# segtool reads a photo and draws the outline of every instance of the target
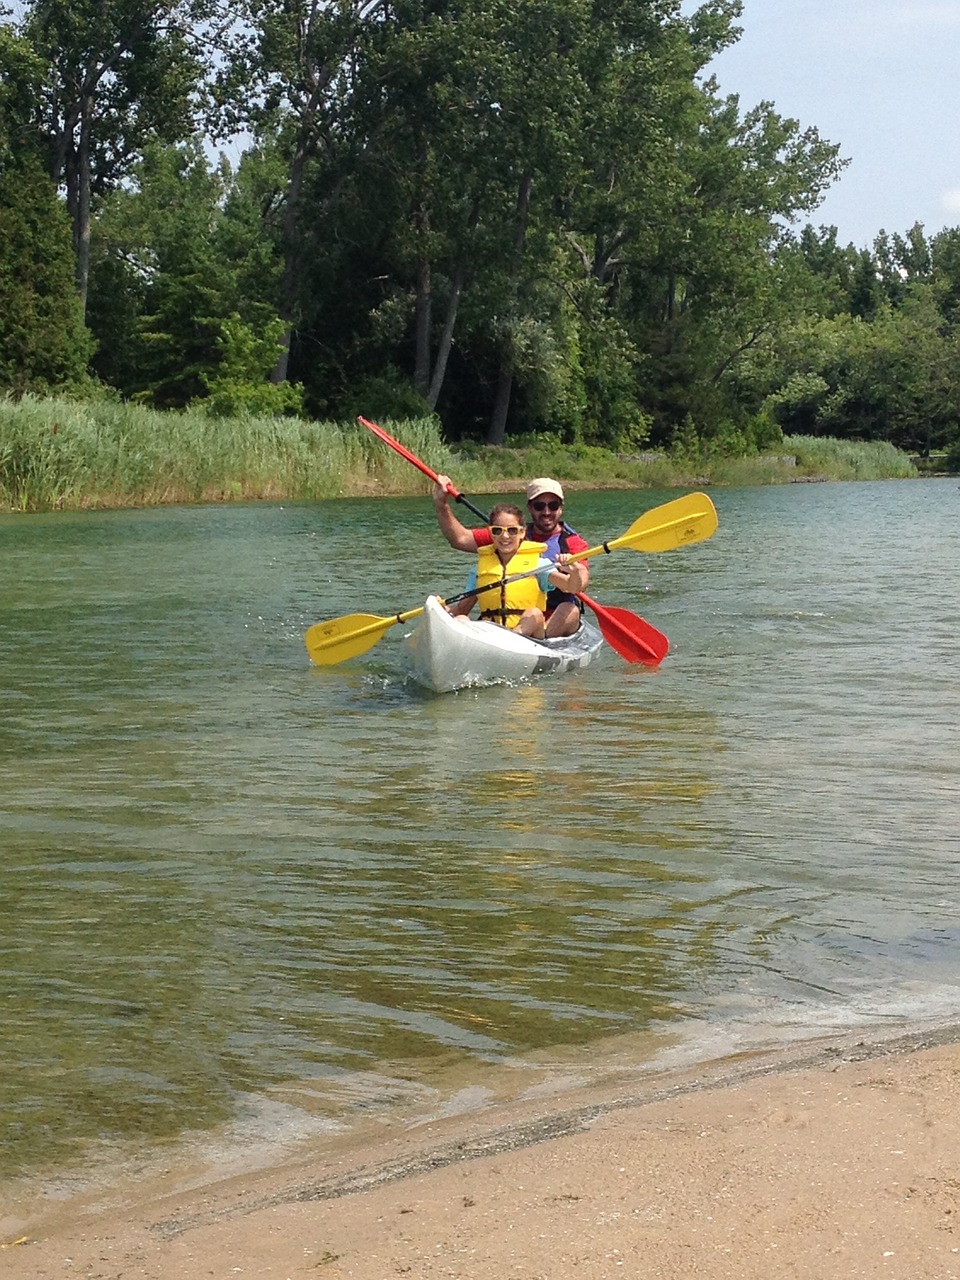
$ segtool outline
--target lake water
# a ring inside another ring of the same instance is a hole
[[[499,1101],[835,1032],[960,1019],[960,489],[955,478],[918,481],[714,490],[721,526],[711,541],[659,556],[625,550],[593,561],[592,596],[638,612],[671,637],[672,651],[658,672],[627,665],[611,650],[583,674],[434,697],[405,680],[400,625],[358,661],[321,670],[308,664],[301,635],[313,621],[359,611],[387,615],[461,588],[469,562],[441,542],[428,499],[339,501],[0,518],[0,728],[0,1175],[8,1187],[66,1195],[83,1183],[186,1150],[224,1168],[269,1161],[323,1135],[494,1106]],[[595,546],[671,493],[575,493],[567,516]]]

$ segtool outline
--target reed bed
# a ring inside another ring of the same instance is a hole
[[[355,492],[410,492],[410,465],[358,425],[303,421],[295,418],[211,418],[201,413],[161,413],[137,406],[107,402],[90,403],[25,397],[18,402],[0,401],[0,502],[7,509],[29,511],[263,499],[327,498]],[[442,470],[450,456],[433,422],[403,423],[403,435],[408,446]]]
[[[311,499],[382,494],[416,494],[429,491],[430,480],[359,424],[263,417],[213,418],[202,412],[170,413],[108,400],[87,402],[29,397],[16,401],[0,399],[0,507],[5,510],[34,511],[265,499]],[[803,478],[868,479],[917,474],[909,459],[890,445],[795,437],[783,441],[783,454],[736,458],[711,455],[692,460],[658,452],[622,456],[594,446],[563,445],[549,437],[523,439],[510,449],[465,445],[454,451],[443,442],[436,417],[381,424],[437,473],[451,474],[461,489],[471,493],[518,492],[531,475],[555,475],[573,488],[663,488],[726,484],[784,483]]]
[[[918,474],[917,468],[907,455],[888,442],[883,441],[861,442],[842,440],[825,437],[795,436],[784,439],[784,448],[796,456],[798,468],[806,475],[822,474],[824,478],[835,480],[870,480],[913,477]]]

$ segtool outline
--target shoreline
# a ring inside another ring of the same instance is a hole
[[[572,1095],[582,1097],[576,1104],[502,1125],[489,1123],[501,1110],[527,1110],[531,1104],[518,1102],[491,1111],[452,1119],[453,1126],[467,1125],[470,1133],[391,1161],[377,1162],[374,1151],[364,1142],[356,1150],[369,1161],[342,1175],[282,1187],[248,1201],[242,1197],[235,1207],[215,1211],[212,1221],[295,1202],[317,1202],[369,1191],[414,1177],[485,1157],[527,1150],[540,1144],[585,1133],[595,1121],[621,1111],[630,1111],[692,1095],[734,1088],[759,1080],[804,1071],[834,1071],[839,1064],[859,1064],[957,1045],[960,1058],[960,1024],[950,1024],[930,1030],[919,1030],[871,1040],[849,1035],[840,1040],[833,1037],[811,1052],[811,1042],[802,1042],[785,1049],[748,1051],[693,1067],[652,1072],[651,1086],[624,1093],[619,1087],[591,1085],[575,1088]],[[156,1223],[155,1230],[169,1239],[208,1221],[201,1216],[182,1219],[175,1217]],[[446,1127],[445,1122],[433,1121],[429,1128]]]
[[[652,1166],[671,1188],[660,1214],[676,1216],[692,1191],[714,1204],[710,1222],[731,1224],[753,1214],[759,1187],[779,1187],[768,1213],[782,1216],[815,1205],[839,1269],[825,1256],[776,1275],[950,1277],[960,1274],[960,1123],[955,1114],[955,1083],[960,1077],[960,1023],[870,1035],[855,1033],[653,1073],[647,1085],[629,1089],[589,1086],[567,1094],[389,1132],[361,1145],[326,1140],[278,1166],[210,1179],[182,1169],[118,1193],[101,1193],[46,1208],[2,1237],[0,1262],[16,1263],[19,1280],[48,1280],[66,1273],[54,1261],[72,1258],[69,1274],[137,1280],[240,1273],[287,1277],[314,1275],[379,1280],[398,1274],[470,1278],[607,1275],[613,1252],[637,1248],[635,1276],[685,1275],[644,1257],[640,1242],[660,1237],[644,1211]],[[691,1265],[704,1277],[771,1275],[771,1248],[783,1264],[789,1239],[759,1230],[748,1253],[697,1252],[712,1230],[701,1221],[681,1229]],[[881,1249],[864,1270],[850,1270],[849,1238],[886,1227],[892,1201],[916,1217],[910,1252]],[[929,1225],[921,1232],[918,1194],[905,1189],[932,1180],[941,1186]],[[506,1233],[496,1225],[510,1201],[535,1187],[538,1193]],[[569,1226],[587,1202],[611,1221]],[[556,1237],[566,1222],[577,1261],[555,1253]],[[723,1171],[740,1163],[750,1167],[736,1186]],[[473,1240],[470,1263],[459,1259],[459,1242]],[[637,1203],[627,1215],[620,1204],[627,1186]],[[531,1259],[512,1271],[512,1257]],[[858,1193],[840,1212],[852,1186]],[[890,1181],[900,1163],[906,1176]]]
[[[12,504],[0,505],[0,516],[25,517],[44,515],[83,515],[182,508],[307,504],[365,499],[408,499],[429,497],[429,490],[419,486],[394,483],[372,479],[322,497],[307,497],[282,491],[252,491],[234,495],[218,487],[197,498],[178,493],[157,498],[95,494],[75,502],[58,502],[48,505],[22,507]],[[609,492],[642,493],[679,490],[722,489],[740,487],[787,487],[796,485],[956,479],[960,473],[944,472],[922,472],[912,476],[893,475],[857,477],[819,473],[772,479],[768,477],[757,479],[734,477],[720,480],[708,475],[693,475],[665,480],[604,480],[563,479],[564,488],[569,493],[592,493]],[[521,499],[528,479],[495,478],[474,484],[470,490],[475,498],[509,495]]]

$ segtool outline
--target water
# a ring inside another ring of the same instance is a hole
[[[414,608],[429,590],[459,590],[469,562],[440,542],[427,499],[342,501],[0,518],[0,1000],[0,1176],[11,1186],[70,1189],[129,1160],[197,1150],[220,1168],[274,1159],[301,1141],[497,1104],[497,1100],[839,1030],[960,1018],[957,723],[960,719],[960,553],[956,480],[716,490],[720,529],[710,542],[656,557],[625,550],[593,562],[592,596],[639,612],[672,639],[672,653],[658,672],[628,666],[612,652],[583,674],[435,698],[405,680],[398,625],[359,661],[321,670],[308,665],[301,633],[319,617]],[[568,514],[592,544],[623,533],[640,512],[676,494],[575,494]]]

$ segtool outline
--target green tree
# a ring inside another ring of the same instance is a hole
[[[872,323],[851,325],[841,362],[832,379],[833,391],[824,403],[819,433],[857,439],[887,440],[905,451],[923,453],[939,448],[956,438],[960,416],[960,343],[957,335],[942,332],[934,294],[928,284],[913,288],[898,308],[886,307]]]
[[[837,147],[820,138],[818,131],[779,116],[767,102],[741,116],[737,97],[717,98],[712,82],[705,85],[696,129],[687,129],[681,154],[686,176],[673,216],[666,221],[654,251],[642,266],[640,288],[633,292],[638,340],[652,355],[651,378],[643,399],[656,420],[655,440],[662,442],[690,417],[703,434],[731,419],[744,427],[750,407],[739,402],[740,366],[784,324],[806,287],[795,264],[779,250],[789,238],[789,223],[813,209],[842,166]]]
[[[0,391],[11,394],[81,386],[85,380],[86,364],[94,344],[83,322],[80,301],[73,283],[73,262],[66,213],[49,177],[43,171],[29,109],[42,69],[29,44],[7,27],[0,26],[0,267]]]
[[[318,4],[310,0],[247,0],[241,11],[247,26],[218,76],[217,94],[229,125],[250,130],[262,146],[270,147],[274,139],[285,162],[281,198],[269,211],[278,239],[283,264],[277,304],[285,329],[272,379],[280,383],[287,378],[291,342],[301,318],[302,282],[307,267],[305,221],[308,210],[312,216],[332,208],[355,169],[358,157],[376,135],[376,121],[357,120],[355,81],[362,67],[365,42],[378,25],[389,20],[387,0],[348,0],[335,4]]]
[[[938,309],[945,323],[954,331],[960,324],[960,228],[953,228],[942,232],[933,238],[930,245],[932,278]]]
[[[778,258],[797,257],[799,266],[806,271],[805,298],[807,307],[824,316],[835,315],[852,309],[851,297],[859,288],[858,277],[861,261],[865,258],[874,285],[878,305],[881,295],[869,254],[860,254],[852,245],[840,246],[837,240],[837,228],[822,226],[817,230],[808,222],[797,235],[784,239],[777,251]]]
[[[252,225],[245,198],[225,167],[211,170],[198,144],[188,146],[151,148],[134,172],[132,184],[110,194],[95,222],[89,317],[100,344],[94,364],[99,375],[127,396],[148,400],[157,407],[181,407],[208,394],[208,387],[221,376],[225,355],[234,363],[229,376],[236,377],[239,354],[259,335],[269,334],[276,358],[275,312],[249,288],[258,261],[258,227]],[[255,381],[262,352],[260,347],[246,377]]]
[[[300,414],[303,407],[302,389],[288,382],[277,384],[271,382],[269,376],[275,365],[277,348],[283,337],[284,326],[279,317],[269,322],[264,333],[257,333],[234,314],[222,324],[218,344],[222,353],[221,364],[214,375],[201,374],[207,392],[201,403],[210,416],[235,417],[246,415],[275,417]]]
[[[28,0],[22,28],[45,67],[36,102],[36,125],[48,139],[47,167],[52,178],[64,189],[72,226],[77,285],[85,307],[89,277],[91,220],[96,201],[125,179],[149,142],[177,141],[193,135],[197,112],[197,92],[203,74],[199,25],[208,14],[207,0]]]
[[[404,31],[383,32],[381,83],[387,87],[380,181],[370,184],[400,230],[386,252],[398,312],[404,296],[412,302],[415,381],[431,403],[478,420],[481,406],[488,406],[487,440],[503,440],[509,411],[514,427],[560,426],[565,433],[591,432],[598,417],[586,418],[586,385],[621,384],[625,370],[639,359],[638,349],[612,308],[601,327],[613,343],[596,342],[598,285],[614,300],[636,241],[651,237],[678,184],[676,124],[695,72],[730,32],[729,21],[740,5],[712,4],[713,26],[705,21],[696,52],[690,26],[677,18],[673,4],[641,0],[613,7],[561,0],[539,6],[412,4],[397,10],[408,19]],[[457,378],[473,383],[438,400],[454,323],[458,323]],[[559,352],[569,354],[568,378],[557,378]],[[628,433],[638,415],[635,407],[622,420]],[[430,317],[437,298],[443,304],[436,322]],[[604,428],[616,432],[616,421],[604,418]]]
[[[907,451],[922,453],[946,446],[956,438],[960,424],[960,335],[943,329],[934,291],[929,284],[913,289],[899,308],[886,303],[871,322],[844,314],[796,323],[780,333],[775,357],[771,352],[757,369],[756,386],[766,386],[768,408],[785,431],[794,434],[827,435],[845,439],[886,440]]]

